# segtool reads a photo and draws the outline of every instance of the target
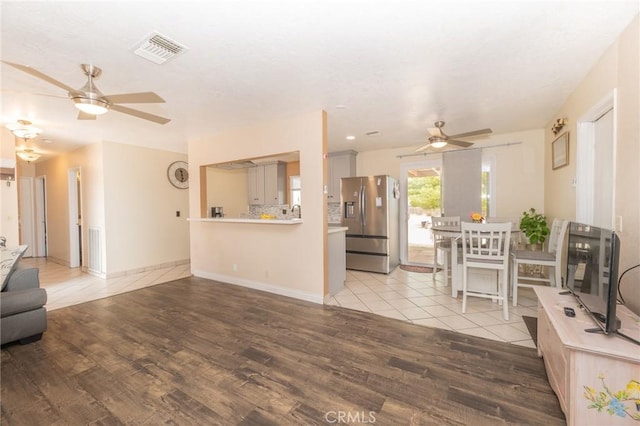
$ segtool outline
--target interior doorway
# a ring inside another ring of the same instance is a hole
[[[20,244],[28,246],[24,254],[24,257],[33,257],[35,252],[34,249],[36,240],[34,209],[34,181],[32,177],[25,177],[23,176],[19,178],[20,185],[19,186],[19,230]]]
[[[48,252],[47,245],[46,200],[46,176],[38,176],[35,180],[35,228],[36,232],[35,257],[46,257]]]
[[[576,221],[610,229],[616,229],[615,212],[615,160],[616,150],[615,133],[615,115],[616,93],[615,88],[611,93],[593,107],[579,120],[577,128],[578,132],[576,159]]]
[[[82,221],[81,172],[80,168],[72,168],[68,170],[68,196],[69,203],[68,207],[69,213],[69,246],[70,248],[69,267],[74,268],[82,266]]]
[[[433,235],[431,229],[431,216],[441,216],[442,204],[441,178],[442,168],[442,160],[435,159],[403,164],[401,172],[404,194],[401,212],[402,221],[401,232],[401,263],[409,265],[433,266],[434,252]]]

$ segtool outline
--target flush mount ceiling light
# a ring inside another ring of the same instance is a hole
[[[32,149],[28,148],[24,148],[23,150],[16,153],[19,158],[20,156],[20,158],[28,163],[35,161],[41,157],[41,155],[34,152]]]
[[[14,124],[8,124],[6,127],[17,137],[23,139],[32,139],[36,137],[43,132],[42,130],[32,125],[30,121],[21,119]]]

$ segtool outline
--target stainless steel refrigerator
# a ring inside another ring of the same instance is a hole
[[[346,232],[346,265],[347,269],[386,273],[390,273],[399,263],[399,218],[398,214],[399,202],[399,190],[397,181],[388,175],[363,177],[350,177],[341,179],[341,225],[349,228]]]

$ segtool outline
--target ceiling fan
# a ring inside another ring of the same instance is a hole
[[[460,140],[458,139],[488,134],[492,133],[492,129],[488,128],[454,135],[446,135],[442,129],[445,125],[445,121],[438,121],[434,123],[435,128],[429,128],[428,130],[431,136],[428,138],[429,143],[418,148],[415,152],[420,152],[425,150],[428,148],[441,148],[449,144],[465,148],[472,146],[474,143]]]
[[[25,65],[2,61],[2,62],[63,89],[68,92],[68,96],[73,102],[76,107],[80,111],[77,118],[81,120],[94,120],[97,116],[112,110],[161,124],[169,123],[170,119],[123,106],[121,103],[164,103],[165,100],[153,92],[146,92],[105,95],[94,85],[93,79],[98,78],[103,71],[94,65],[82,64],[81,68],[87,77],[87,82],[81,89],[75,89],[35,69]]]

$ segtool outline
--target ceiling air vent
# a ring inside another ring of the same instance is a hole
[[[365,133],[366,136],[371,137],[375,137],[380,136],[381,132],[376,130],[374,131],[370,131]]]
[[[154,32],[145,38],[136,49],[134,53],[139,56],[157,64],[161,64],[183,53],[188,50],[186,47],[156,32]]]

